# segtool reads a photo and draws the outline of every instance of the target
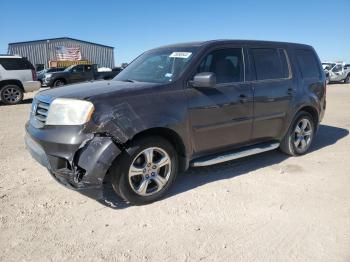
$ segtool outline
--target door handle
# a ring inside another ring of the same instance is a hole
[[[239,99],[241,103],[245,103],[248,102],[248,99],[246,95],[242,94],[240,95],[240,99]]]
[[[295,93],[294,92],[293,88],[288,88],[287,93],[287,94],[291,96]]]

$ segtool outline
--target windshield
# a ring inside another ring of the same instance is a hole
[[[180,48],[175,49],[163,49],[147,52],[143,54],[136,59],[115,77],[114,80],[123,81],[137,81],[142,82],[163,83],[167,83],[172,82],[179,77],[191,60],[194,55],[196,49],[192,48]]]
[[[47,69],[42,69],[44,70],[37,71],[37,74],[43,74],[47,72]]]
[[[71,71],[69,70],[77,65],[72,65],[68,67],[64,70],[62,70],[67,72],[68,71]]]
[[[327,70],[331,70],[335,65],[335,63],[322,63],[323,69]]]

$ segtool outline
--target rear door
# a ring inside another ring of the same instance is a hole
[[[94,80],[93,66],[91,65],[84,65],[84,80],[82,81],[87,81]]]
[[[253,77],[252,86],[254,94],[254,118],[253,125],[252,140],[268,140],[276,138],[280,135],[289,108],[296,91],[293,87],[292,73],[286,49],[267,46],[251,46],[249,49],[249,55],[252,66]]]
[[[189,114],[192,127],[192,135],[194,150],[197,156],[230,148],[236,145],[248,143],[251,137],[251,133],[253,112],[253,95],[250,84],[245,82],[245,54],[242,46],[225,46],[208,50],[201,60],[193,75],[202,72],[211,72],[215,73],[217,82],[215,88],[199,88],[191,87],[187,89],[189,101]]]

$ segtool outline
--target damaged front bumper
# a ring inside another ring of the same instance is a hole
[[[53,127],[48,130],[34,128],[27,122],[25,140],[26,146],[32,157],[49,170],[50,174],[60,183],[69,188],[95,199],[100,199],[102,195],[103,184],[105,176],[113,161],[122,152],[114,142],[111,137],[86,134],[76,129],[79,127]]]

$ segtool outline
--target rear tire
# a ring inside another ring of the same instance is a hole
[[[12,105],[21,103],[23,99],[23,91],[19,86],[10,84],[12,85],[7,85],[2,88],[1,91],[1,100],[4,104],[8,105]]]
[[[315,134],[316,127],[315,122],[313,118],[309,113],[304,111],[300,111],[296,116],[293,122],[288,131],[282,140],[280,146],[280,150],[285,153],[292,156],[296,156],[305,154],[309,149],[313,141]]]
[[[110,169],[112,186],[114,190],[118,195],[131,204],[140,205],[151,203],[162,198],[174,182],[178,171],[178,158],[177,153],[173,147],[168,141],[161,137],[155,136],[151,137],[146,137],[133,141],[129,147],[116,159]]]

